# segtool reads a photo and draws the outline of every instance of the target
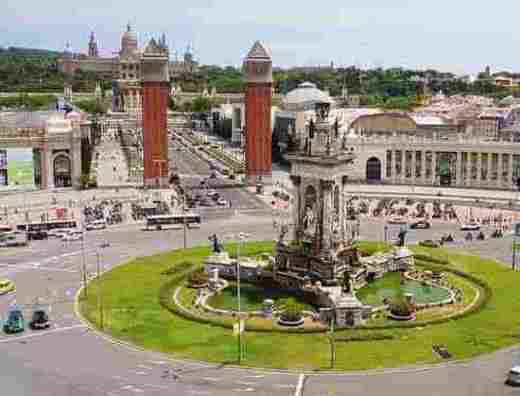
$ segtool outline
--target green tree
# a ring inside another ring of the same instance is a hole
[[[211,101],[209,98],[203,97],[198,97],[194,99],[192,109],[193,112],[207,112],[210,110],[211,106]]]
[[[76,102],[75,101],[75,105],[85,112],[92,114],[102,114],[106,113],[107,110],[105,106],[99,101],[95,99],[84,100]]]

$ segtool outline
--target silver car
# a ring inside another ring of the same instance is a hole
[[[507,375],[506,383],[513,386],[520,386],[520,365],[514,365],[509,371]]]

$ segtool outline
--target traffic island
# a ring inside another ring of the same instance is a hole
[[[516,286],[520,280],[520,273],[514,272],[492,260],[459,254],[448,250],[410,247],[419,258],[417,266],[429,261],[430,271],[443,271],[463,291],[458,311],[442,315],[433,315],[427,310],[417,312],[417,320],[409,322],[391,321],[382,317],[362,327],[337,331],[334,336],[349,341],[336,343],[335,369],[352,370],[436,363],[443,360],[425,340],[435,340],[435,344],[444,345],[456,359],[468,358],[516,344],[519,336],[520,317],[510,313],[520,311],[520,302],[516,297]],[[210,253],[208,247],[183,250],[137,259],[113,269],[90,283],[88,297],[79,301],[80,313],[98,328],[101,316],[99,302],[102,301],[104,328],[111,336],[134,344],[144,348],[172,354],[177,357],[216,362],[235,362],[237,358],[237,339],[233,333],[233,319],[214,318],[192,306],[191,301],[196,299],[197,290],[184,287],[191,273],[202,266],[203,261]],[[247,319],[243,338],[247,350],[243,365],[272,368],[330,369],[330,342],[328,329],[264,328],[255,318]],[[241,246],[241,254],[245,256],[257,256],[263,253],[273,254],[273,243],[246,243]],[[180,312],[173,300],[174,291],[180,288],[188,292],[177,295],[182,306],[189,306],[188,312]],[[104,293],[97,298],[100,289]]]

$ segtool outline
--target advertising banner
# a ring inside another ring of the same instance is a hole
[[[34,187],[35,183],[34,165],[33,158],[33,152],[32,148],[22,149],[12,149],[0,150],[0,186],[7,186],[12,187],[19,186]]]

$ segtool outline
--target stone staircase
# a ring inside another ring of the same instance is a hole
[[[126,186],[130,184],[129,177],[129,172],[128,159],[124,152],[119,138],[115,136],[111,138],[103,136],[99,144],[94,148],[90,174],[95,175],[98,187],[105,187]]]

